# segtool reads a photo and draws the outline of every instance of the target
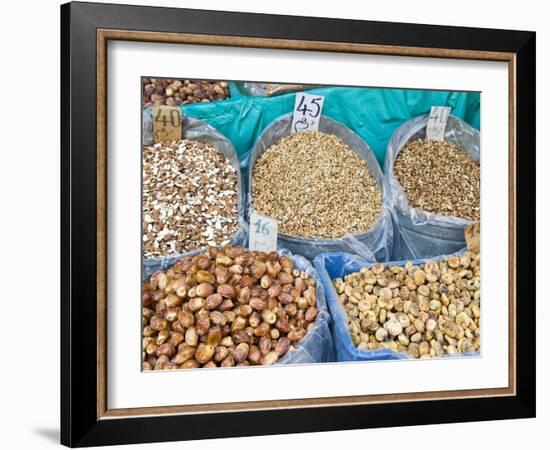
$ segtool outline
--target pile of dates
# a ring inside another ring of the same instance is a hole
[[[245,251],[241,246],[227,246],[222,249],[211,247],[204,253],[194,256],[185,256],[166,271],[156,271],[142,286],[142,316],[143,338],[142,366],[144,370],[160,370],[240,366],[273,364],[296,347],[314,325],[318,313],[315,281],[308,274],[295,268],[290,257],[280,255],[276,252],[267,253],[254,251]]]

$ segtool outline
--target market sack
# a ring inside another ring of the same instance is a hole
[[[278,232],[278,246],[288,249],[294,253],[302,255],[311,260],[318,254],[326,252],[339,251],[346,251],[362,255],[367,258],[374,258],[379,261],[384,261],[389,259],[391,255],[393,242],[392,213],[392,204],[387,183],[376,158],[372,151],[368,146],[358,135],[342,124],[325,116],[321,116],[318,131],[330,135],[338,137],[362,159],[366,162],[370,173],[376,182],[381,193],[382,199],[379,215],[375,223],[369,231],[351,234],[347,234],[340,238],[333,239],[315,238],[304,238]],[[283,138],[290,135],[293,116],[291,112],[275,120],[265,129],[256,142],[247,161],[249,174],[247,208],[248,219],[254,207],[252,183],[255,164],[264,152]],[[339,212],[334,210],[335,216]]]
[[[324,288],[327,303],[332,319],[332,332],[337,362],[410,359],[412,357],[406,353],[394,351],[390,349],[382,349],[370,350],[357,348],[352,342],[346,313],[332,280],[339,278],[343,279],[347,275],[360,271],[364,267],[371,268],[376,262],[366,260],[354,254],[339,252],[318,255],[314,260],[314,265]],[[435,258],[412,260],[411,262],[416,265],[439,260],[446,256]],[[462,352],[455,355],[444,354],[445,358],[457,356],[479,356],[480,352]],[[382,263],[386,266],[404,266],[407,260]],[[460,256],[466,249],[462,250],[450,256]]]
[[[224,155],[231,166],[235,168],[237,179],[237,190],[238,198],[237,202],[238,218],[238,229],[231,237],[230,242],[232,245],[243,244],[246,240],[246,230],[244,216],[245,207],[244,196],[244,189],[239,162],[236,152],[231,142],[215,128],[203,121],[191,117],[183,116],[182,121],[182,139],[188,139],[211,145]],[[199,253],[203,250],[198,249],[190,252],[179,254],[173,254],[168,256],[157,258],[144,258],[142,268],[144,277],[148,276],[157,270],[164,270],[171,266],[178,259],[185,254],[190,255]],[[143,111],[143,146],[153,145],[153,129],[151,108]]]
[[[311,279],[315,280],[316,297],[318,313],[312,327],[294,349],[282,357],[276,364],[305,364],[329,362],[335,361],[335,354],[331,330],[331,318],[326,302],[324,286],[321,284],[319,275],[311,263],[303,257],[298,255],[294,255],[287,250],[282,249],[277,252],[282,256],[288,256],[292,260],[295,269],[308,274]],[[170,264],[163,260],[161,268],[160,263],[154,270],[142,273],[142,281],[146,282],[149,278],[151,274],[158,270],[166,271],[170,267],[176,262],[178,258],[170,258]],[[203,253],[203,251],[197,251],[192,254],[198,254]],[[148,267],[152,268],[152,264]]]
[[[400,232],[395,241],[394,259],[415,259],[455,253],[465,247],[464,228],[473,221],[457,217],[438,215],[415,208],[410,205],[402,188],[394,173],[394,163],[401,149],[409,142],[419,139],[425,139],[429,113],[414,118],[406,122],[395,131],[388,145],[385,162],[385,171],[395,211],[396,221]],[[465,122],[451,115],[448,120],[444,136],[445,141],[449,141],[456,144],[470,155],[473,160],[480,161],[480,132]]]

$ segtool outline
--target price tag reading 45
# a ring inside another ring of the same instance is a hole
[[[313,95],[305,93],[297,93],[295,100],[294,110],[291,133],[293,134],[302,131],[318,131],[318,128],[324,101],[324,97],[320,95]]]
[[[257,214],[255,211],[252,211],[250,218],[250,229],[249,246],[250,250],[254,250],[266,252],[275,251],[277,246],[277,238],[278,228],[277,221],[273,218]]]

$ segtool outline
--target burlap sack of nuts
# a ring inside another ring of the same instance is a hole
[[[368,231],[346,234],[338,238],[310,238],[287,234],[279,232],[277,245],[310,259],[323,252],[348,251],[361,255],[370,260],[388,260],[392,252],[393,234],[391,215],[392,206],[387,185],[381,169],[373,153],[366,143],[355,133],[342,124],[325,116],[321,116],[319,127],[319,132],[337,137],[362,160],[366,162],[368,169],[376,185],[376,189],[381,195],[381,202],[378,202],[379,212],[374,224]],[[249,183],[247,205],[247,217],[254,207],[253,186],[254,170],[257,163],[265,152],[284,138],[291,135],[292,114],[287,114],[278,118],[269,125],[260,136],[251,152],[248,162],[249,170]],[[319,198],[303,198],[303,201],[313,205],[312,215],[316,215],[315,210],[318,206]],[[344,211],[350,211],[349,205],[343,204],[330,213],[336,217]],[[323,176],[312,181],[322,186],[330,175],[327,171]],[[284,178],[282,174],[273,174],[273,183],[279,182]],[[304,179],[309,178],[308,167],[302,167]],[[315,148],[311,148],[311,157],[315,158]]]
[[[400,260],[426,258],[441,255],[451,254],[465,247],[464,227],[475,220],[479,220],[479,178],[480,136],[479,131],[452,115],[448,119],[443,142],[425,141],[428,113],[407,121],[396,130],[388,144],[385,162],[385,170],[399,230],[392,259]],[[402,161],[398,161],[400,154],[404,149],[410,153]],[[401,185],[400,180],[404,180],[408,186]]]

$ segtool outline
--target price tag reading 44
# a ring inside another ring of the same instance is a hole
[[[450,113],[451,109],[452,108],[443,106],[433,106],[430,113],[426,129],[426,140],[444,141],[445,130]]]
[[[302,131],[318,131],[318,128],[324,101],[324,97],[320,95],[313,95],[305,93],[298,93],[296,94],[291,134]]]
[[[273,218],[257,214],[255,211],[252,211],[250,218],[250,229],[249,246],[250,250],[254,250],[266,252],[275,251],[277,246],[277,238],[278,228],[277,221]]]

